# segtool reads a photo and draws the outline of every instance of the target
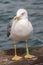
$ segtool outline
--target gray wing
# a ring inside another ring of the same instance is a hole
[[[12,25],[13,21],[14,20],[11,20],[8,25],[7,30],[7,35],[9,38],[10,34]]]

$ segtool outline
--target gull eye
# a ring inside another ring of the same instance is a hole
[[[24,15],[24,11],[23,13],[20,15]]]

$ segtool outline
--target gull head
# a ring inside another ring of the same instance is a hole
[[[27,12],[25,9],[19,9],[17,12],[15,18],[14,16],[14,20],[24,19],[28,17]]]

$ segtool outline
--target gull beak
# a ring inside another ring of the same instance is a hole
[[[20,18],[20,16],[16,16],[15,15],[14,20],[19,20]]]

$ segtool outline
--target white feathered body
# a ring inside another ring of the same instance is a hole
[[[14,21],[13,21],[11,29],[11,33],[9,37],[14,40],[21,41],[26,40],[30,37],[31,33],[32,35],[33,29],[32,25],[29,20],[28,22],[28,19],[20,19],[22,20]]]

